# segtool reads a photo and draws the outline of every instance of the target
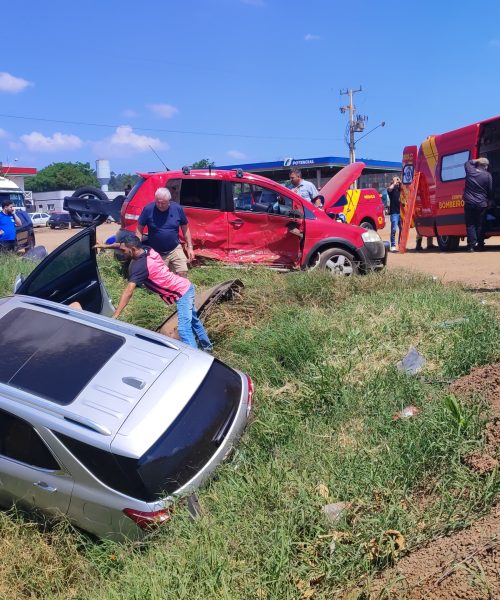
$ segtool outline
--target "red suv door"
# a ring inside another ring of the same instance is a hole
[[[174,201],[179,201],[184,210],[187,217],[195,251],[198,256],[222,260],[226,259],[228,236],[227,214],[223,194],[223,182],[216,179],[188,177],[181,179],[173,179],[168,181],[167,186],[170,190]]]
[[[227,184],[230,188],[230,196],[233,202],[233,211],[228,213],[228,256],[230,260],[245,263],[256,263],[290,268],[299,266],[301,255],[301,238],[292,232],[304,232],[304,212],[299,199],[295,199],[288,195],[285,188],[279,192],[270,188],[241,181],[234,181]]]

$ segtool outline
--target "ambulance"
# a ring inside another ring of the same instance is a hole
[[[463,194],[465,181],[465,163],[469,160],[485,156],[490,162],[489,170],[493,177],[493,201],[486,217],[486,238],[500,235],[500,115],[462,128],[438,135],[431,135],[419,146],[406,146],[403,151],[402,172],[402,200],[404,205],[409,198],[410,186],[419,172],[420,176],[414,214],[415,227],[421,236],[436,236],[440,249],[446,251],[456,250],[466,235]]]

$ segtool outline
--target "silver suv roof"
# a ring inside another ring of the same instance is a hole
[[[25,296],[15,296],[0,301],[0,318],[18,307],[45,313],[49,312],[61,319],[68,319],[122,336],[126,340],[85,386],[71,403],[62,405],[8,385],[0,383],[0,407],[13,408],[19,415],[56,431],[105,449],[111,449],[126,456],[139,457],[154,443],[181,411],[192,396],[207,373],[213,361],[211,356],[162,335],[112,319],[84,311],[74,310],[60,304]],[[78,358],[85,361],[85,355]]]

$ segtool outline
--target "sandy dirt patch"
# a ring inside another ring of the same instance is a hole
[[[369,591],[370,600],[380,599],[437,600],[486,600],[500,597],[499,561],[498,550],[500,539],[500,505],[497,505],[489,515],[480,519],[472,526],[450,536],[441,538],[410,554],[401,560],[395,568],[385,573],[382,579],[376,582]]]
[[[38,227],[34,229],[35,232],[36,244],[45,246],[49,252],[53,250],[62,243],[82,230],[81,228],[69,229],[51,229],[48,227]],[[116,232],[118,228],[118,226],[115,222],[111,224],[103,224],[97,228],[97,236],[98,240],[103,241]]]
[[[427,273],[438,278],[444,282],[459,282],[475,288],[480,288],[489,290],[500,289],[500,239],[497,237],[486,240],[486,252],[466,253],[466,244],[462,242],[458,251],[454,252],[442,252],[437,249],[420,252],[415,252],[415,240],[416,234],[414,228],[410,232],[408,244],[408,250],[405,254],[391,253],[388,258],[388,268],[402,268]],[[384,229],[379,232],[382,238],[386,241],[390,241],[390,225],[386,225]],[[427,247],[425,238],[422,246]],[[438,243],[434,238],[434,244]]]

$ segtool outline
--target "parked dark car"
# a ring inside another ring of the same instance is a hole
[[[70,229],[78,225],[72,220],[70,213],[63,213],[55,212],[51,213],[47,224],[52,229]]]

